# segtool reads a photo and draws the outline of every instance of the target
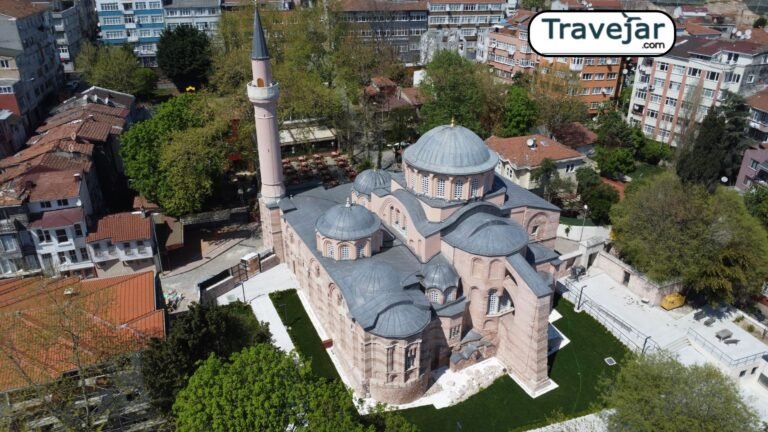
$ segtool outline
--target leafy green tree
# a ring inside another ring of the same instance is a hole
[[[596,150],[595,159],[598,164],[601,175],[609,177],[615,178],[622,174],[630,172],[634,170],[635,164],[631,149],[621,148],[610,149],[603,147],[598,147]]]
[[[590,218],[597,224],[602,225],[606,225],[610,223],[610,212],[613,205],[619,202],[619,194],[614,188],[606,184],[601,183],[586,190],[581,194],[582,201],[588,205],[589,213]]]
[[[663,173],[644,180],[637,188],[628,189],[624,200],[613,207],[611,218],[616,244],[623,257],[658,283],[678,279],[691,291],[699,293],[710,302],[742,302],[759,291],[768,273],[768,236],[758,221],[749,215],[742,199],[736,192],[721,187],[713,194],[709,194],[703,185],[684,184],[671,173]]]
[[[637,159],[646,163],[653,165],[658,165],[663,160],[669,159],[672,153],[670,146],[664,143],[650,139],[645,139],[643,147],[637,152]]]
[[[346,431],[359,432],[375,430],[362,425],[351,401],[351,395],[341,383],[315,379],[312,375],[309,364],[266,344],[259,344],[232,355],[228,362],[212,355],[202,363],[189,380],[189,384],[179,394],[173,408],[177,418],[177,429],[181,432],[203,431],[220,432],[235,430],[250,431],[304,431],[331,432]]]
[[[545,7],[547,1],[543,0],[521,0],[521,6],[523,9],[532,10],[539,10]]]
[[[96,47],[90,44],[85,44],[75,61],[76,68],[86,80],[90,84],[142,97],[151,93],[156,87],[157,77],[151,69],[143,68],[129,47],[107,46]]]
[[[550,184],[554,178],[559,177],[556,163],[552,159],[544,158],[538,167],[531,172],[531,180],[538,183],[539,188],[541,188],[543,196],[549,200],[551,189]]]
[[[743,401],[736,383],[712,365],[701,365],[685,366],[669,356],[654,355],[638,357],[624,365],[613,382],[605,382],[601,398],[604,403],[615,410],[608,418],[608,431],[654,431],[677,432],[700,431],[738,432],[756,432],[760,430],[759,419],[754,410]]]
[[[676,166],[677,174],[684,183],[697,183],[705,186],[710,193],[714,192],[722,176],[733,180],[737,174],[742,155],[749,142],[745,134],[749,109],[742,97],[728,92],[723,105],[712,107],[704,118],[692,144],[679,150],[679,155]]]
[[[164,73],[175,84],[178,89],[183,90],[188,86],[199,88],[201,84],[206,82],[211,66],[211,57],[210,40],[206,34],[194,27],[181,25],[171,30],[167,29],[163,31],[158,42],[157,55],[158,65]]]
[[[262,323],[255,319],[250,306],[237,302],[226,306],[201,305],[193,303],[186,314],[180,315],[173,323],[165,340],[152,340],[148,349],[142,355],[142,372],[147,388],[155,406],[165,413],[169,413],[179,391],[186,386],[189,378],[195,370],[198,362],[207,359],[211,354],[225,358],[245,347],[257,344],[268,344],[272,339],[267,323]]]
[[[761,16],[760,15],[753,23],[753,28],[761,28],[765,27],[768,22],[765,17]]]
[[[121,143],[121,155],[124,161],[126,175],[131,179],[131,187],[136,191],[154,201],[158,200],[165,187],[164,177],[160,167],[161,151],[172,133],[192,127],[202,127],[206,120],[200,96],[192,94],[183,94],[168,101],[158,106],[153,117],[147,120],[134,125],[120,137]]]
[[[455,52],[446,50],[436,52],[431,62],[426,65],[427,79],[421,87],[428,99],[421,108],[422,124],[422,133],[440,125],[450,124],[453,119],[457,124],[468,128],[482,135],[486,134],[481,125],[479,119],[484,109],[485,100],[475,65]]]
[[[750,214],[756,218],[766,227],[768,227],[768,188],[760,186],[754,185],[744,194],[744,202]]]
[[[578,192],[582,193],[596,187],[601,184],[600,175],[593,169],[591,167],[585,166],[577,169],[575,174],[578,187]]]
[[[511,86],[507,94],[504,113],[503,136],[507,137],[520,136],[527,134],[530,129],[534,126],[537,118],[537,107],[535,101],[530,98],[526,89],[519,86]]]

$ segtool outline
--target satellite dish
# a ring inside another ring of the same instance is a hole
[[[742,38],[743,33],[741,31],[737,31],[736,34],[736,36],[740,38],[741,36]]]
[[[528,138],[526,142],[528,147],[531,148],[533,148],[535,145],[535,140],[532,138]]]
[[[732,33],[736,33],[737,31],[736,27],[735,29],[734,27],[731,32]]]
[[[745,35],[746,39],[750,39],[752,34],[752,30],[751,29],[747,29],[745,32]]]

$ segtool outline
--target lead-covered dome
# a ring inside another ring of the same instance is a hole
[[[363,206],[351,204],[348,199],[346,204],[339,204],[328,209],[316,222],[316,229],[322,236],[336,240],[355,240],[372,236],[377,231],[380,229],[381,222],[378,217]]]
[[[505,218],[490,215],[483,213],[475,213],[460,222],[447,234],[443,238],[449,245],[475,255],[486,256],[507,256],[521,251],[528,244],[528,233],[516,223]]]
[[[423,271],[423,278],[421,282],[425,289],[436,288],[443,292],[447,289],[453,287],[457,287],[459,279],[458,275],[450,264],[443,262],[433,262],[425,265]]]
[[[369,169],[358,174],[353,183],[353,189],[360,194],[370,195],[373,190],[381,188],[389,189],[391,185],[391,177],[389,173],[383,170],[375,169]]]
[[[490,150],[479,136],[465,127],[452,125],[446,125],[433,128],[425,134],[414,144],[406,148],[403,155],[404,162],[412,167],[430,172],[449,175],[467,175],[485,172],[494,169],[498,161],[498,156]]]

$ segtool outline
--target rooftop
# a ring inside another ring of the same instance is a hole
[[[17,18],[23,18],[43,12],[47,10],[47,6],[40,4],[36,4],[23,0],[0,0],[0,14]]]
[[[49,171],[47,172],[38,172],[26,175],[23,181],[30,182],[34,185],[30,190],[29,201],[47,201],[59,199],[80,197],[81,180],[74,177],[80,172],[76,171]]]
[[[81,281],[77,278],[50,279],[36,278],[0,280],[0,338],[3,342],[4,356],[0,356],[0,391],[6,391],[52,380],[75,368],[75,359],[66,331],[76,332],[81,340],[81,360],[88,365],[101,363],[107,356],[137,351],[152,337],[165,337],[165,315],[157,300],[153,271],[118,277]],[[71,325],[62,325],[58,321],[63,311],[76,318]],[[24,378],[17,372],[19,365],[28,376]]]
[[[764,112],[768,112],[768,88],[758,92],[745,100],[749,106],[753,108]]]
[[[148,240],[152,238],[152,228],[150,219],[144,216],[140,213],[126,213],[109,214],[98,220],[95,227],[87,236],[87,242],[93,242],[108,239],[115,243],[124,241],[143,240]]]
[[[544,159],[550,159],[554,161],[559,161],[577,159],[583,159],[584,155],[554,140],[541,135],[536,134],[534,135],[505,138],[492,136],[485,141],[489,147],[498,154],[500,158],[509,162],[519,168],[525,167],[532,168],[538,167]],[[534,140],[534,146],[529,148],[528,143],[530,139]]]
[[[710,39],[699,37],[678,37],[675,46],[667,55],[672,57],[685,58],[689,58],[694,54],[709,57],[723,51],[738,53],[753,56],[768,51],[768,47],[760,43],[753,42],[748,40],[738,40]]]
[[[32,215],[30,218],[29,228],[36,229],[42,229],[59,228],[73,225],[76,223],[84,223],[84,213],[82,207],[74,207],[65,209],[48,211],[41,214]]]
[[[403,161],[409,166],[429,172],[450,175],[462,175],[477,174],[491,170],[497,165],[498,157],[490,151],[480,137],[470,130],[462,126],[452,124],[435,127],[420,137],[416,143],[406,148],[403,154]]]

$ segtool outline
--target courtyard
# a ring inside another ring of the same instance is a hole
[[[556,309],[563,316],[557,322],[557,327],[571,342],[550,357],[550,376],[560,387],[535,399],[530,398],[509,376],[504,375],[479,393],[462,402],[447,408],[437,409],[433,406],[425,406],[401,411],[402,415],[415,424],[423,431],[460,431],[465,432],[525,430],[552,422],[585,414],[598,409],[599,382],[602,377],[609,377],[616,373],[620,364],[628,352],[622,344],[587,314],[574,312],[572,304],[564,300],[556,300]],[[340,379],[336,370],[296,292],[291,290],[271,293],[270,298],[284,323],[297,350],[311,361],[312,368],[317,375],[330,379]],[[613,357],[619,365],[610,367],[603,360],[607,357]]]

